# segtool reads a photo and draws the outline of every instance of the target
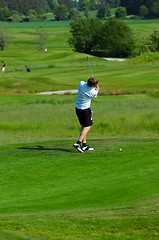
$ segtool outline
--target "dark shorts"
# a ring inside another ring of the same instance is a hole
[[[83,109],[80,109],[76,108],[76,114],[78,118],[81,125],[85,127],[91,126],[93,124],[92,113],[91,109],[90,108],[82,110]]]

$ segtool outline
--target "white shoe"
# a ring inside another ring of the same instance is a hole
[[[83,151],[80,144],[76,143],[73,144],[74,148],[76,148],[79,152],[83,153]]]
[[[86,150],[90,151],[94,151],[94,148],[92,148],[87,145],[84,147],[82,147],[83,152],[84,151]]]

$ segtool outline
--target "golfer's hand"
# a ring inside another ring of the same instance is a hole
[[[96,84],[95,89],[98,93],[99,91],[99,86],[97,85]]]

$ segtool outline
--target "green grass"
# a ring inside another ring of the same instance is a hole
[[[158,220],[157,215],[158,207],[157,203],[158,195],[158,183],[157,179],[158,175],[158,139],[102,139],[90,140],[91,145],[96,147],[96,151],[92,153],[88,152],[79,155],[72,146],[72,141],[53,141],[28,144],[9,145],[5,145],[0,149],[1,161],[1,187],[0,222],[1,230],[3,230],[2,235],[6,240],[8,235],[14,237],[11,239],[99,239],[158,239]],[[122,151],[118,150],[122,147]]]

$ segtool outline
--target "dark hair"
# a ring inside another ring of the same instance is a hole
[[[88,79],[87,84],[89,87],[95,87],[98,83],[99,81],[96,79],[92,77]]]

